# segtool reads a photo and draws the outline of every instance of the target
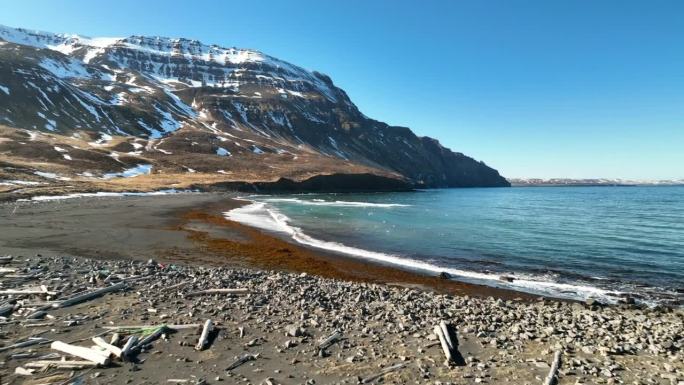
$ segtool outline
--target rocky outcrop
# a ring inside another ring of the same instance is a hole
[[[408,191],[412,190],[412,185],[406,181],[398,179],[369,174],[333,174],[331,175],[319,175],[300,181],[282,178],[274,182],[221,182],[213,184],[199,184],[191,187],[204,191],[234,191],[258,193],[301,193],[305,192],[328,193],[369,192],[389,192]]]

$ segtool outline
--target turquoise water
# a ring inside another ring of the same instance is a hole
[[[568,298],[599,298],[613,303],[622,296],[633,296],[639,301],[653,303],[658,301],[681,304],[684,290],[684,187],[533,187],[486,189],[447,189],[400,193],[364,194],[315,194],[280,196],[251,196],[254,203],[228,214],[231,218],[278,233],[308,246],[432,273],[447,271],[454,279]]]

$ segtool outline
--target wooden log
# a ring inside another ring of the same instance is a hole
[[[361,383],[364,384],[373,382],[389,373],[396,371],[403,368],[408,364],[404,363],[401,363],[386,368],[382,370],[378,373],[376,374],[361,380]]]
[[[326,349],[331,346],[340,339],[342,335],[341,331],[337,330],[328,337],[322,340],[320,340],[317,346],[317,355],[321,357],[327,356]]]
[[[12,289],[0,290],[0,295],[54,295],[58,293],[54,291],[45,291],[40,288],[36,289],[26,289],[22,290]]]
[[[453,341],[452,336],[453,333],[450,326],[443,320],[441,320],[439,325],[443,335],[444,335],[446,341],[453,355],[453,354],[456,349],[456,345],[457,341]]]
[[[164,288],[163,288],[159,291],[164,292],[166,292],[171,291],[175,289],[177,289],[192,283],[192,281],[186,281]]]
[[[209,318],[205,323],[201,334],[195,349],[199,351],[203,350],[208,343],[209,334],[213,329],[213,324],[212,322]]]
[[[155,330],[154,332],[148,335],[139,341],[135,346],[131,348],[131,352],[134,352],[139,350],[150,343],[158,338],[167,330],[165,325],[164,327],[164,325]]]
[[[15,305],[8,304],[6,305],[0,306],[0,316],[5,317],[11,314],[15,309]]]
[[[328,337],[320,341],[318,345],[318,349],[320,350],[324,350],[332,345],[342,337],[342,332],[338,330],[337,330]]]
[[[98,365],[97,363],[90,361],[85,361],[81,360],[77,361],[51,360],[39,360],[25,363],[24,366],[28,368],[35,368],[39,369],[50,368],[75,369],[80,369],[88,367],[94,367]]]
[[[18,375],[28,376],[32,376],[33,375],[35,370],[33,369],[27,369],[20,366],[15,368],[15,372],[14,373]]]
[[[50,340],[43,338],[30,338],[30,339],[7,346],[4,347],[0,347],[0,352],[2,352],[13,349],[18,348],[26,347],[39,344],[43,344],[51,342]]]
[[[544,385],[552,385],[556,383],[557,381],[557,373],[559,369],[560,366],[561,350],[559,350],[555,352],[552,364],[549,373],[544,382]]]
[[[131,354],[131,350],[136,344],[138,340],[138,336],[133,335],[128,338],[122,349],[122,359],[127,359],[127,357]]]
[[[92,349],[84,347],[73,345],[68,344],[60,341],[56,341],[51,344],[51,348],[62,352],[67,353],[104,366],[109,364],[110,360],[108,356],[103,355],[102,353]]]
[[[39,354],[38,352],[34,352],[28,351],[29,352],[11,354],[9,357],[14,360],[26,359],[31,358],[37,358],[42,360],[55,359],[62,357],[59,353],[53,352],[45,354]]]
[[[36,357],[38,353],[36,352],[28,352],[24,353],[19,353],[11,354],[9,357],[14,360],[17,359],[24,359]]]
[[[45,318],[45,317],[47,314],[48,313],[44,310],[46,309],[39,309],[26,316],[26,319],[29,320],[37,320]]]
[[[232,294],[241,295],[250,294],[249,289],[243,288],[218,288],[214,289],[209,289],[198,291],[192,292],[185,294],[185,297],[189,297],[201,295],[220,294]]]
[[[62,308],[66,307],[82,302],[98,297],[107,293],[120,290],[126,287],[126,282],[119,282],[119,283],[85,293],[77,295],[63,301],[56,306]]]
[[[38,323],[22,324],[23,327],[28,328],[40,327],[53,326],[54,324],[54,322],[44,322],[42,323]]]
[[[121,358],[122,353],[121,349],[104,341],[105,340],[100,337],[96,337],[92,338],[92,340],[96,345],[104,349],[118,358]]]
[[[253,354],[247,353],[232,363],[227,367],[226,371],[229,371],[234,369],[240,366],[249,361],[250,361],[254,360],[258,358],[259,354]]]
[[[438,336],[442,348],[446,357],[446,362],[444,362],[448,365],[453,362],[454,362],[454,360],[451,348],[450,348],[448,343],[440,326],[435,326],[433,330],[433,332]]]
[[[202,326],[202,324],[178,324],[176,325],[172,324],[170,325],[137,325],[115,326],[102,326],[103,329],[111,330],[115,330],[125,332],[126,330],[130,330],[151,329],[160,327],[164,326],[168,329],[178,330],[191,329],[196,329]]]
[[[118,332],[114,332],[116,333],[113,333],[111,338],[110,340],[110,344],[116,346],[119,342],[121,337],[119,333]]]

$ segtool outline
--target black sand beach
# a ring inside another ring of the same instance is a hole
[[[494,296],[498,298],[531,300],[537,297],[523,293],[452,281],[311,249],[290,243],[272,235],[225,219],[221,214],[246,202],[234,199],[235,194],[207,193],[190,193],[158,196],[91,197],[35,202],[9,202],[0,206],[0,252],[13,255],[78,256],[103,259],[129,259],[146,260],[150,258],[171,263],[206,264],[218,266],[249,267],[296,272],[305,272],[331,278],[429,288],[443,292],[475,296]]]
[[[606,306],[539,299],[519,293],[459,283],[309,250],[223,218],[221,213],[243,203],[229,194],[180,194],[164,196],[89,198],[41,202],[13,202],[0,205],[0,256],[5,256],[0,282],[7,293],[0,295],[4,308],[10,309],[0,321],[0,375],[3,383],[58,383],[80,375],[90,384],[218,383],[224,381],[249,384],[356,383],[540,384],[549,372],[555,351],[562,355],[558,384],[680,384],[684,368],[681,354],[684,314],[680,309],[646,309],[635,306]],[[109,341],[117,330],[123,338],[140,333],[141,328],[163,325],[197,325],[171,328],[128,361],[114,360],[111,365],[68,372],[51,367],[26,375],[30,363],[55,352],[48,343],[56,340],[89,347],[93,336],[101,335]],[[454,327],[460,359],[445,365],[445,355],[433,327],[444,321]],[[123,287],[118,291],[68,307],[58,306],[65,298],[111,285],[116,281]],[[205,320],[211,319],[216,328],[209,346],[200,352],[193,349]],[[238,288],[250,294],[192,294],[215,288]],[[321,340],[338,332],[342,335],[322,355],[317,347]],[[15,344],[40,336],[46,344],[23,348]],[[124,325],[136,325],[134,331],[105,329]],[[252,357],[234,369],[231,364],[242,357]],[[41,285],[48,291],[20,294]]]

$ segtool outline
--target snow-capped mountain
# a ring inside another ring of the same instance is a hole
[[[493,169],[462,154],[449,151],[432,138],[418,137],[407,128],[391,126],[368,118],[359,111],[343,90],[335,86],[328,76],[293,65],[257,51],[208,45],[195,40],[137,36],[122,38],[90,38],[76,35],[56,34],[0,26],[0,124],[6,127],[0,131],[0,160],[10,165],[47,164],[49,171],[84,177],[116,173],[141,164],[151,164],[150,174],[189,172],[219,174],[224,180],[268,180],[283,176],[297,179],[323,173],[369,173],[404,179],[418,186],[505,186],[509,183]]]

